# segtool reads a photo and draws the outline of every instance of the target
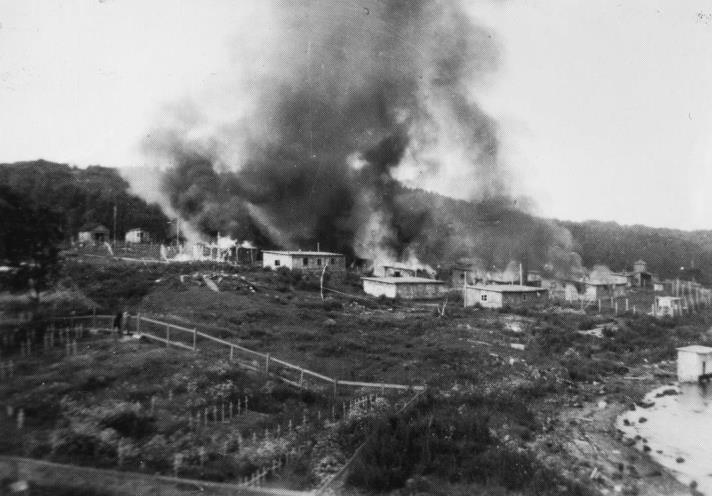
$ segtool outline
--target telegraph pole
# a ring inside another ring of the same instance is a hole
[[[113,209],[113,244],[116,245],[117,233],[117,207],[116,202]]]

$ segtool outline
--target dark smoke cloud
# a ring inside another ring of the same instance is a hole
[[[512,240],[522,236],[524,227],[533,233],[525,238],[538,245],[537,253],[527,255],[538,262],[551,259],[551,247],[561,245],[566,252],[566,236],[547,224],[538,224],[515,208],[501,208],[496,205],[509,203],[508,177],[498,161],[497,125],[471,97],[472,85],[496,68],[499,54],[491,34],[468,17],[456,2],[417,0],[372,1],[358,4],[335,0],[274,3],[275,22],[280,27],[264,52],[239,62],[236,71],[255,71],[248,87],[240,84],[233,90],[250,101],[249,110],[230,125],[215,126],[208,138],[195,138],[193,130],[203,125],[199,111],[189,112],[191,123],[162,123],[149,145],[170,158],[173,165],[163,180],[172,207],[202,233],[214,235],[217,231],[270,246],[313,248],[318,241],[322,247],[367,257],[404,259],[414,255],[431,261],[437,258],[476,254],[486,263],[502,262],[496,257],[526,255],[527,249],[512,249]],[[476,215],[496,216],[500,224],[465,226],[445,233],[429,202],[417,202],[395,179],[401,169],[416,166],[428,178],[466,177],[458,185],[467,196],[480,202]],[[235,143],[239,143],[240,154],[225,153]],[[451,160],[450,149],[456,147],[459,160]]]

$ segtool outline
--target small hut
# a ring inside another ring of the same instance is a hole
[[[712,347],[708,347],[699,345],[691,345],[685,347],[677,348],[677,373],[679,382],[696,382],[712,378]]]
[[[79,230],[78,237],[78,241],[81,243],[96,243],[94,244],[103,243],[109,240],[110,232],[108,228],[100,224],[86,224]]]
[[[464,285],[464,303],[466,307],[477,305],[488,308],[521,307],[527,307],[543,305],[548,302],[548,290],[540,287],[534,287],[519,285],[488,284],[490,285]]]
[[[416,299],[433,299],[438,298],[446,294],[448,290],[444,281],[418,277],[413,277],[402,276],[398,277],[362,277],[364,293],[377,297],[383,296],[389,298]]]

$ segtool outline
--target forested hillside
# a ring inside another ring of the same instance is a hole
[[[532,270],[544,258],[543,247],[561,244],[561,239],[571,234],[573,251],[579,253],[585,266],[604,264],[615,270],[631,269],[634,261],[642,258],[648,262],[650,270],[664,277],[690,276],[690,268],[697,278],[709,283],[712,275],[712,231],[690,231],[642,226],[625,226],[612,222],[589,221],[583,222],[560,221],[538,218],[520,211],[517,205],[501,200],[474,203],[450,198],[421,190],[402,187],[397,190],[397,201],[406,205],[409,218],[403,220],[406,225],[418,225],[421,232],[407,233],[411,242],[420,246],[423,259],[432,263],[451,261],[456,258],[477,255],[487,264],[502,266],[511,260],[525,259]],[[58,213],[62,223],[60,227],[65,237],[74,236],[83,224],[96,222],[113,229],[113,208],[117,207],[117,235],[121,238],[129,228],[141,227],[150,231],[155,239],[163,240],[169,232],[168,220],[158,205],[150,204],[129,192],[129,185],[114,168],[91,166],[84,169],[42,160],[0,165],[0,184],[5,186],[36,207],[46,207]],[[478,253],[473,252],[473,246],[478,246]]]
[[[98,166],[82,168],[41,160],[0,165],[0,183],[25,198],[25,200],[36,207],[46,207],[59,214],[62,223],[60,227],[65,237],[75,236],[83,225],[89,223],[100,223],[113,231],[113,212],[116,205],[116,233],[118,238],[123,239],[124,232],[135,227],[141,227],[147,230],[157,239],[164,239],[168,230],[168,220],[157,204],[150,204],[129,192],[129,185],[119,174],[116,169]]]
[[[501,267],[509,260],[529,258],[529,269],[536,269],[537,244],[550,244],[558,241],[567,230],[572,239],[571,248],[581,256],[583,265],[590,268],[597,264],[604,264],[614,271],[631,270],[634,262],[640,259],[647,261],[650,270],[665,278],[692,277],[704,283],[712,283],[712,230],[685,231],[667,228],[656,228],[639,225],[623,225],[613,222],[592,221],[578,222],[543,219],[518,211],[516,205],[503,200],[474,203],[452,199],[437,194],[415,189],[404,189],[400,195],[415,208],[419,205],[430,210],[430,223],[438,241],[431,246],[440,246],[447,237],[457,234],[454,238],[459,245],[452,252],[461,257],[468,246],[461,241],[471,240],[489,247],[483,251],[493,258],[485,261]]]
[[[712,231],[684,231],[666,228],[655,228],[639,225],[623,226],[613,222],[588,221],[582,222],[558,221],[570,231],[577,245],[576,249],[582,256],[584,264],[588,266],[603,263],[615,270],[626,268],[630,269],[635,260],[642,259],[648,262],[650,270],[659,273],[660,277],[673,278],[679,276],[688,277],[692,275],[709,283],[712,273]]]

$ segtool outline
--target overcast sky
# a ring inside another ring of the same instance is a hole
[[[467,2],[472,15],[492,31],[502,50],[501,66],[478,91],[480,104],[499,122],[503,147],[502,160],[515,172],[521,192],[533,197],[539,214],[567,219],[596,219],[691,229],[712,227],[712,4],[707,0],[472,0]],[[152,163],[141,151],[141,142],[169,103],[207,92],[235,63],[235,40],[257,43],[270,29],[269,12],[259,4],[240,0],[161,1],[117,0],[0,0],[0,162],[41,158],[80,165],[139,166]]]

